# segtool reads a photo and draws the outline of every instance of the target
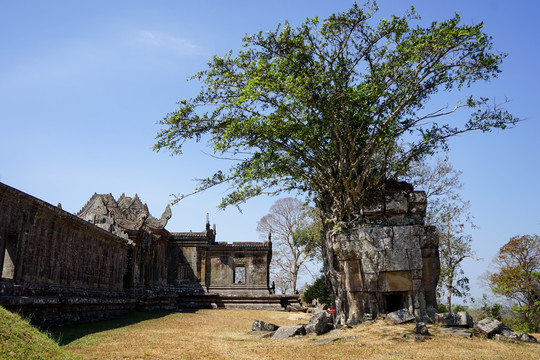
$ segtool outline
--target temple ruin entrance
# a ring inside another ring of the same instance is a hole
[[[402,309],[408,307],[407,300],[407,293],[405,292],[401,292],[397,293],[393,293],[385,294],[384,297],[386,309],[387,314],[388,313]]]

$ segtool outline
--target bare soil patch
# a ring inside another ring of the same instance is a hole
[[[138,322],[130,325],[85,335],[64,346],[65,349],[86,359],[355,359],[536,359],[540,359],[540,344],[511,344],[475,337],[468,339],[449,335],[439,334],[434,326],[430,326],[430,331],[434,336],[426,337],[426,341],[418,341],[411,337],[403,337],[404,333],[413,335],[414,324],[393,325],[381,320],[367,326],[362,324],[340,332],[321,336],[316,339],[339,336],[340,340],[328,343],[315,343],[316,337],[307,336],[282,340],[261,339],[260,334],[248,334],[254,319],[262,320],[284,326],[308,322],[309,314],[250,310],[200,310],[192,312],[172,313],[165,316]]]

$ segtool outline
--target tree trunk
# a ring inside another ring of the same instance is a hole
[[[298,270],[295,269],[295,270],[292,275],[292,293],[295,294],[296,294],[296,289],[297,291],[296,285],[297,287],[297,282]]]
[[[447,284],[447,304],[448,312],[451,313],[452,313],[452,304],[451,300],[453,288],[453,276],[449,276]]]

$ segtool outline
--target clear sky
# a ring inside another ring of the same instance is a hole
[[[223,163],[204,154],[208,150],[204,144],[191,144],[182,157],[171,157],[166,152],[156,153],[151,150],[159,126],[155,123],[176,107],[176,101],[196,94],[199,84],[185,80],[204,67],[213,54],[222,55],[231,49],[239,49],[243,35],[274,28],[286,19],[295,25],[310,17],[323,18],[351,7],[352,1],[167,1],[4,1],[0,3],[0,181],[55,205],[59,202],[69,212],[78,212],[94,192],[133,195],[138,194],[154,216],[159,217],[174,193],[189,192],[196,186],[193,179],[210,175]],[[468,25],[484,21],[486,32],[493,36],[496,49],[509,54],[499,79],[474,87],[476,93],[511,100],[507,107],[515,115],[527,119],[514,129],[486,134],[467,134],[451,142],[450,160],[463,174],[463,197],[469,201],[479,229],[473,232],[474,247],[484,262],[466,262],[465,270],[473,282],[473,296],[479,296],[487,290],[478,288],[476,280],[486,269],[497,250],[513,235],[540,233],[540,133],[538,88],[540,80],[537,62],[540,57],[537,22],[540,5],[537,1],[459,0],[383,0],[379,2],[382,15],[401,14],[413,4],[425,23],[448,18],[457,12]],[[234,207],[221,212],[216,207],[227,188],[220,188],[184,200],[172,208],[173,216],[167,227],[170,231],[203,230],[207,211],[212,222],[217,224],[218,241],[257,241],[256,223],[267,211],[276,198],[261,198],[247,202],[240,214]]]

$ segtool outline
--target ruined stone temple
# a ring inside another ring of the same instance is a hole
[[[101,319],[133,310],[174,309],[187,307],[281,309],[299,297],[274,295],[269,287],[269,267],[272,255],[272,242],[216,242],[216,232],[207,219],[205,229],[200,232],[170,232],[165,228],[172,214],[168,206],[159,219],[152,216],[137,195],[130,197],[123,195],[116,199],[110,194],[94,194],[77,214],[70,213],[4,184],[0,183],[0,305],[30,315],[35,323],[51,325]],[[433,227],[423,226],[427,202],[424,194],[402,184],[388,189],[374,205],[363,210],[363,225],[344,233],[330,234],[333,257],[327,260],[330,270],[330,278],[339,278],[341,296],[348,298],[346,303],[338,299],[340,311],[349,319],[361,320],[365,314],[376,315],[406,308],[419,320],[424,320],[437,308],[435,292],[440,270],[437,235]]]
[[[363,225],[345,233],[336,233],[332,235],[333,257],[329,259],[331,276],[341,277],[341,293],[347,300],[343,305],[342,313],[349,320],[361,320],[366,313],[375,316],[407,308],[420,322],[437,312],[436,289],[440,272],[440,266],[438,246],[438,238],[435,227],[424,225],[427,203],[426,194],[422,191],[413,191],[412,186],[405,183],[392,183],[373,205],[363,209]]]
[[[207,219],[205,229],[200,232],[169,232],[165,227],[172,214],[168,206],[159,219],[152,216],[136,194],[133,198],[123,195],[116,199],[110,194],[94,194],[79,212],[74,215],[0,182],[0,305],[30,315],[36,324],[59,324],[100,319],[135,310],[167,309],[171,310],[184,307],[280,309],[298,297],[273,295],[269,286],[269,268],[272,252],[272,242],[238,242],[230,244],[216,241],[216,232]]]

